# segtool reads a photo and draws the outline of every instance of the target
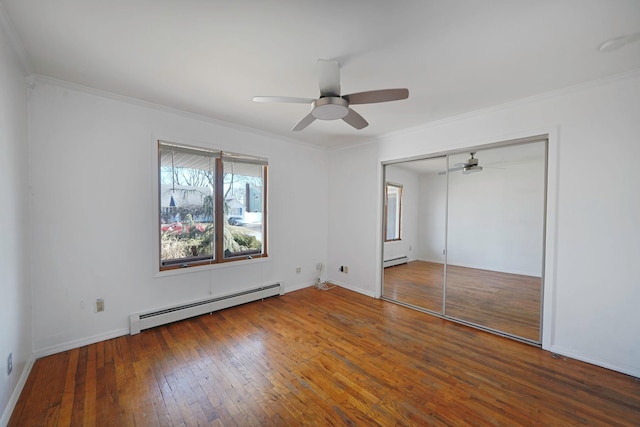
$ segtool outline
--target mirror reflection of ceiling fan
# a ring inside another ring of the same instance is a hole
[[[253,98],[253,102],[298,103],[312,104],[313,108],[291,131],[301,131],[317,119],[324,120],[336,120],[341,119],[356,129],[360,130],[368,126],[368,122],[349,105],[377,103],[406,99],[409,94],[407,88],[377,90],[341,95],[339,66],[337,62],[329,60],[318,60],[317,64],[320,94],[318,99],[275,96],[257,96]]]
[[[475,156],[476,152],[470,152],[470,158],[464,163],[456,163],[453,167],[448,169],[448,172],[453,172],[462,170],[462,173],[466,175],[473,173],[480,172],[483,170],[483,166],[479,166],[478,160]],[[438,173],[438,175],[442,175],[446,174],[446,170]]]

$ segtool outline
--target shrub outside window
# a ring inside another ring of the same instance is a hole
[[[266,256],[266,182],[267,160],[260,158],[158,141],[160,244],[159,253],[161,270],[224,262]]]

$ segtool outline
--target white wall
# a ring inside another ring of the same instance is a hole
[[[18,383],[23,381],[32,361],[31,309],[28,265],[27,240],[29,225],[28,219],[27,148],[27,91],[18,61],[9,44],[7,36],[0,27],[0,228],[0,415],[0,426],[7,422],[19,391]],[[13,355],[13,372],[9,377],[6,372],[7,357],[11,351]]]
[[[330,158],[329,269],[330,278],[368,295],[380,295],[380,232],[381,162],[546,133],[550,133],[550,189],[544,305],[543,346],[551,350],[640,377],[640,288],[635,264],[640,257],[640,193],[637,189],[640,173],[637,161],[640,157],[640,75],[636,74],[522,101],[417,128],[368,145],[333,151]],[[370,219],[336,222],[336,209],[344,209],[345,205],[372,212]],[[349,275],[334,271],[337,262],[351,266]]]
[[[30,224],[32,236],[30,249],[33,287],[34,352],[40,356],[128,332],[128,314],[281,280],[287,291],[313,284],[316,262],[326,263],[328,230],[326,201],[328,196],[327,153],[323,151],[224,126],[182,114],[79,89],[73,86],[41,78],[36,81],[29,105],[30,178],[32,214]],[[154,180],[157,176],[154,160],[156,139],[208,146],[269,159],[268,222],[269,260],[236,263],[213,269],[180,271],[157,276],[154,220],[157,209],[153,202]],[[104,298],[105,312],[94,313],[96,298]],[[303,271],[296,275],[296,267]]]
[[[334,283],[370,296],[380,296],[379,279],[381,265],[382,237],[382,173],[378,160],[378,146],[374,144],[367,144],[354,149],[331,152],[329,168],[329,186],[330,192],[329,203],[329,245],[327,271],[329,279]],[[349,266],[349,273],[338,272],[341,265]],[[378,282],[374,277],[378,271]]]
[[[396,258],[403,256],[407,256],[410,262],[416,260],[416,255],[418,251],[417,244],[418,210],[419,191],[418,180],[418,175],[408,170],[403,169],[389,164],[386,168],[386,181],[388,182],[402,185],[401,226],[401,239],[396,241],[384,242],[384,260]]]

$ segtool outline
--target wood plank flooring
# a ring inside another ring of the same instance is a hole
[[[337,425],[384,426],[447,425],[640,426],[640,383],[638,379],[574,360],[558,357],[532,346],[470,328],[394,304],[336,287],[326,292],[311,288],[206,315],[45,357],[36,361],[8,425],[13,426],[170,426]]]
[[[407,264],[386,268],[384,272],[384,297],[423,308],[455,318],[497,330],[533,341],[539,342],[540,328],[541,293],[541,278],[448,265],[446,276],[446,305],[444,313],[442,305],[443,297],[444,268],[442,264],[420,261],[414,261]]]

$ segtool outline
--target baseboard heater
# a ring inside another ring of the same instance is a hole
[[[193,317],[238,305],[282,294],[282,288],[280,283],[277,283],[223,296],[210,298],[196,301],[180,305],[142,313],[133,314],[129,316],[130,330],[131,335],[138,334],[143,330],[177,321]]]
[[[408,263],[408,257],[406,256],[403,256],[399,257],[383,261],[383,267],[385,268],[402,264],[404,264]]]

